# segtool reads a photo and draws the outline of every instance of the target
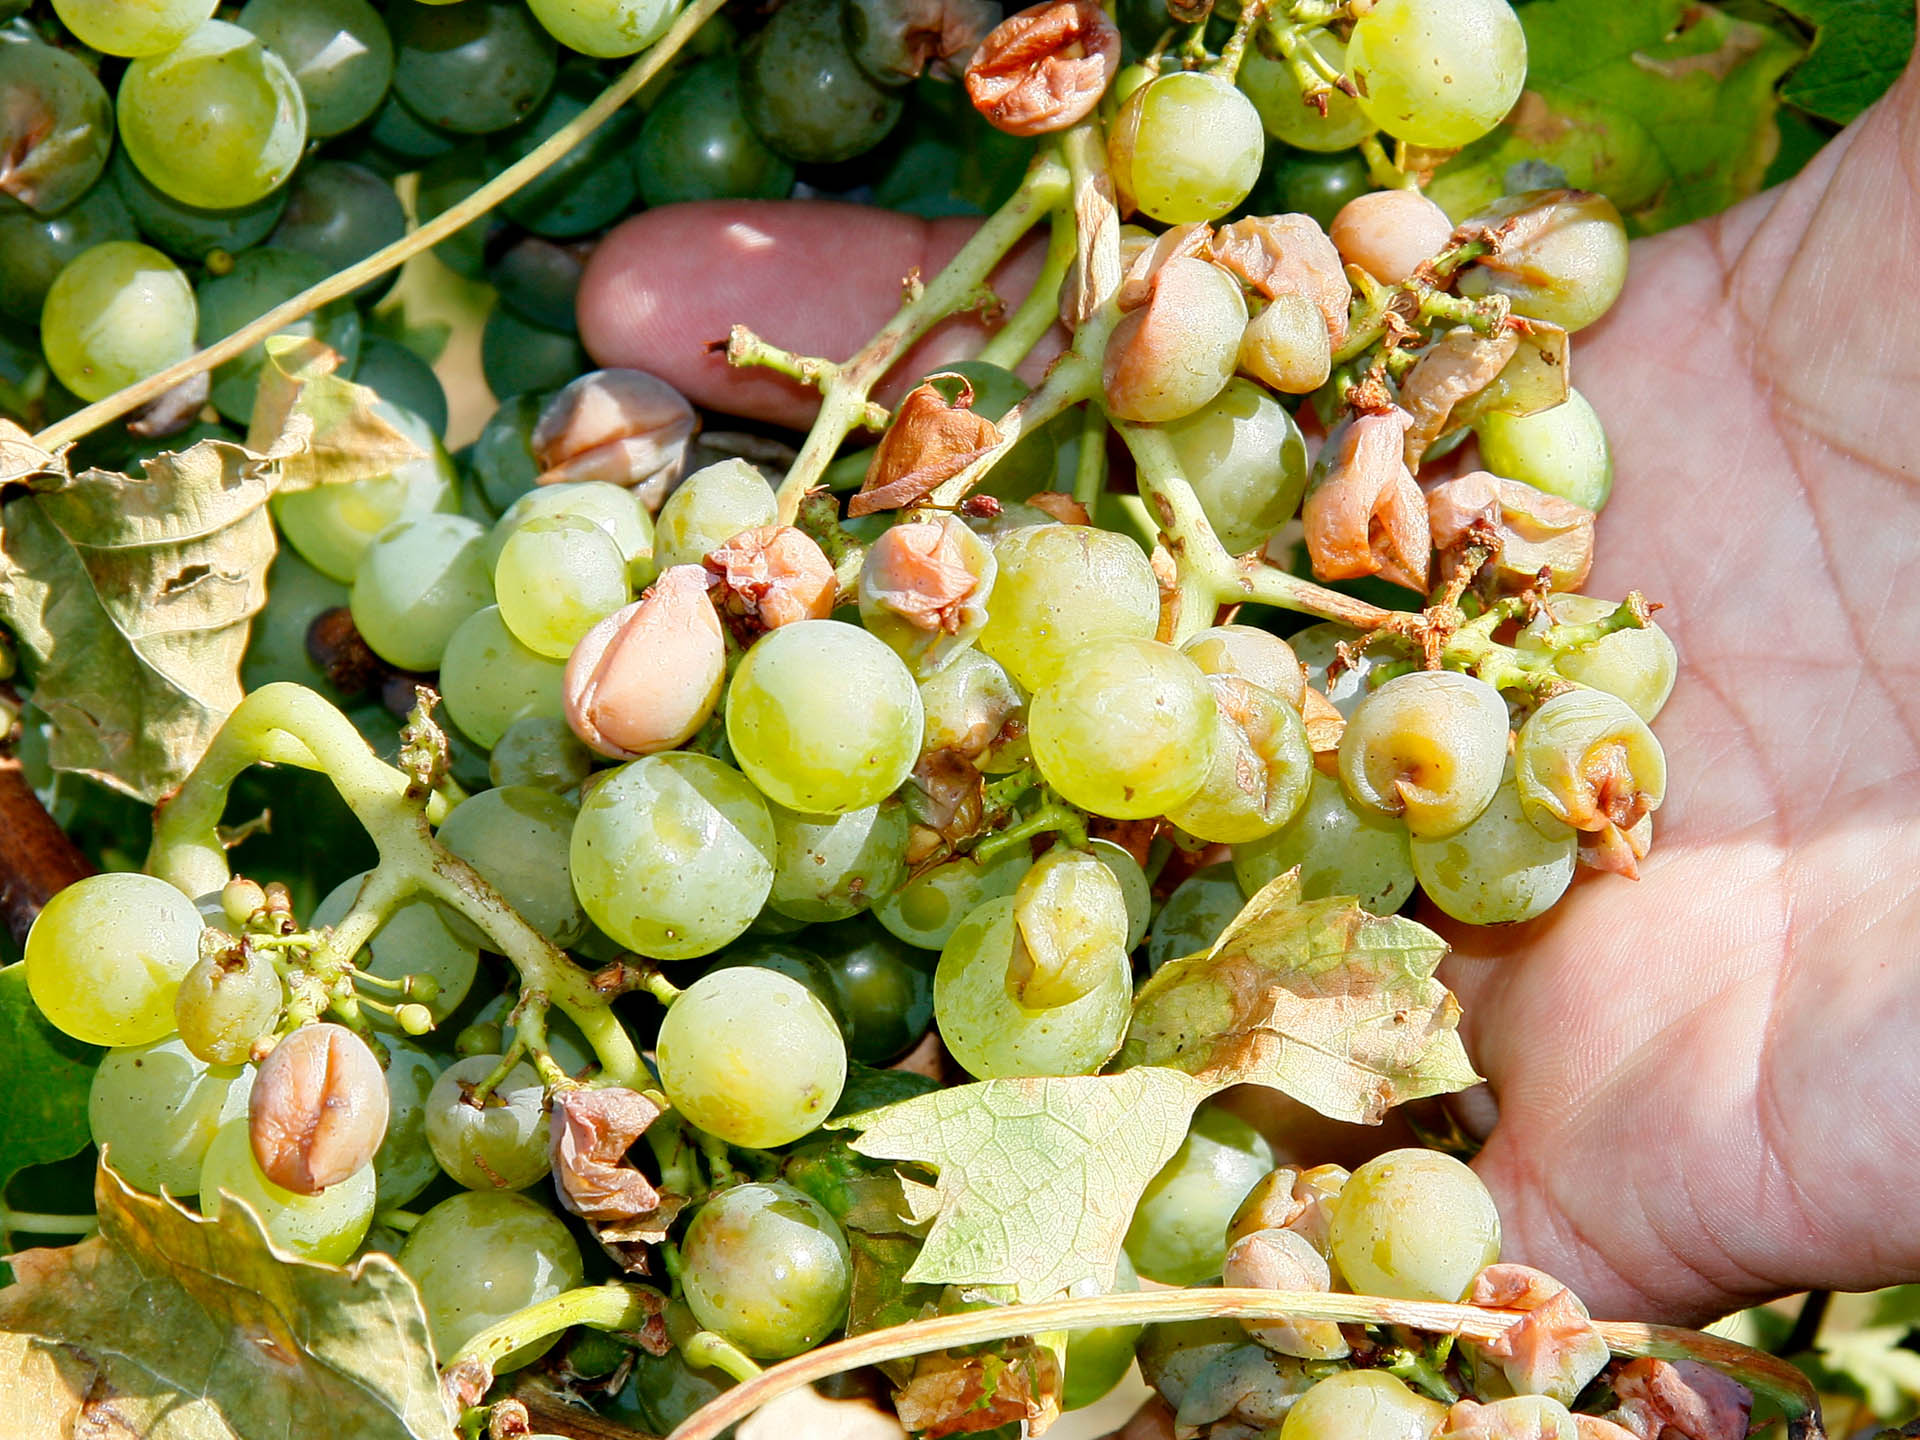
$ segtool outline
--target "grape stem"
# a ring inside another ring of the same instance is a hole
[[[718,1368],[737,1382],[746,1382],[763,1373],[763,1368],[723,1337],[711,1331],[701,1330],[687,1337],[679,1346],[685,1362],[696,1368]]]
[[[663,1309],[662,1297],[648,1286],[611,1282],[568,1290],[524,1308],[472,1336],[441,1369],[448,1389],[463,1389],[472,1382],[475,1394],[484,1394],[496,1366],[515,1351],[576,1325],[614,1332],[639,1332]]]
[[[432,800],[417,795],[408,776],[379,760],[345,716],[310,689],[284,682],[262,687],[243,698],[181,788],[157,809],[147,870],[192,897],[220,890],[230,877],[226,854],[216,829],[231,785],[239,774],[257,762],[289,765],[325,774],[375,842],[381,858],[347,914],[315,954],[323,963],[332,956],[350,957],[371,937],[386,907],[419,890],[471,920],[517,966],[524,989],[545,992],[579,1027],[601,1062],[600,1084],[637,1088],[647,1083],[647,1072],[630,1038],[589,975],[522,918],[484,877],[434,839],[429,822]]]
[[[1209,68],[1210,72],[1231,82],[1236,78],[1248,44],[1257,28],[1266,17],[1268,9],[1268,0],[1245,0],[1238,15],[1235,19],[1232,32],[1219,57]],[[1318,106],[1324,114],[1324,99],[1320,99]]]
[[[719,1396],[674,1429],[667,1440],[711,1440],[780,1394],[858,1367],[1051,1331],[1220,1318],[1247,1320],[1322,1319],[1343,1323],[1394,1324],[1481,1341],[1496,1338],[1525,1317],[1520,1313],[1457,1305],[1316,1292],[1291,1292],[1207,1287],[1136,1292],[1000,1307],[932,1318],[875,1331],[827,1345],[774,1366]],[[1791,1440],[1825,1440],[1817,1396],[1804,1376],[1781,1359],[1712,1335],[1665,1326],[1600,1322],[1593,1327],[1616,1355],[1688,1359],[1713,1365],[1777,1404],[1787,1417]]]
[[[423,1217],[418,1213],[400,1208],[396,1208],[377,1212],[374,1223],[378,1226],[393,1230],[402,1234],[410,1233],[420,1222]]]
[[[999,331],[990,339],[975,358],[1009,371],[1017,367],[1057,322],[1059,293],[1077,253],[1077,229],[1071,209],[1063,203],[1051,210],[1048,248],[1034,286]]]
[[[136,410],[184,382],[231,359],[325,305],[346,296],[451,235],[531,183],[627,104],[723,5],[725,0],[693,0],[663,35],[581,113],[526,155],[453,207],[365,259],[334,274],[213,345],[54,424],[34,437],[38,447],[51,453]]]
[[[1107,484],[1107,436],[1108,426],[1104,410],[1099,405],[1087,404],[1083,410],[1076,465],[1074,499],[1092,514]]]
[[[0,1206],[0,1233],[63,1235],[90,1235],[99,1229],[99,1220],[96,1214],[55,1214],[42,1212],[20,1211]]]

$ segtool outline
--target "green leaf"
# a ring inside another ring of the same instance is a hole
[[[1141,987],[1120,1063],[1130,1066],[1169,1066],[1193,1075],[1213,1091],[1240,1082],[1276,1088],[1334,1119],[1376,1124],[1390,1107],[1410,1100],[1463,1089],[1478,1081],[1457,1035],[1459,1004],[1433,974],[1447,946],[1432,930],[1399,916],[1373,917],[1350,898],[1301,900],[1298,874],[1290,870],[1257,893],[1206,954],[1169,962]]]
[[[919,1254],[903,1279],[940,1284],[1009,1286],[1022,1301],[1047,1297],[1084,1280],[1111,1289],[1120,1245],[1142,1191],[1184,1140],[1192,1110],[1209,1091],[1206,1084],[1176,1070],[1144,1067],[1113,1075],[993,1080],[945,1089],[831,1124],[862,1129],[852,1148],[872,1158],[919,1163],[938,1171],[933,1187],[902,1177],[909,1219],[932,1224]]]
[[[103,1166],[95,1188],[102,1233],[75,1246],[27,1251],[12,1258],[18,1281],[0,1293],[0,1394],[6,1395],[10,1440],[63,1440],[80,1433],[140,1435],[145,1440],[255,1440],[262,1436],[350,1436],[357,1440],[454,1440],[434,1366],[424,1313],[412,1284],[389,1257],[373,1253],[346,1270],[280,1258],[251,1214],[242,1203],[226,1203],[218,1220],[203,1219],[176,1203],[133,1190]]]
[[[1878,98],[1898,79],[1913,55],[1917,17],[1914,0],[1772,0],[1780,8],[1814,26],[1817,34],[1809,53],[1780,87],[1783,100],[1840,125],[1850,122]]]
[[[234,444],[212,440],[144,462],[140,479],[95,469],[69,479],[59,461],[33,448],[22,431],[0,424],[0,486],[22,479],[37,487],[0,510],[0,622],[11,627],[27,657],[34,701],[53,721],[49,758],[56,769],[83,773],[147,803],[155,803],[184,779],[242,693],[238,673],[252,617],[265,604],[265,575],[276,545],[265,505],[274,485],[277,463]]]
[[[5,1195],[7,1183],[22,1169],[74,1156],[91,1143],[86,1111],[90,1084],[102,1051],[66,1036],[45,1020],[29,996],[24,963],[0,969],[0,1195]]]
[[[425,453],[382,416],[378,394],[335,374],[343,357],[317,339],[278,335],[268,339],[247,441],[250,450],[280,460],[276,491],[286,493],[381,476]]]
[[[1863,1328],[1821,1337],[1815,1351],[1828,1370],[1858,1386],[1876,1417],[1891,1418],[1910,1412],[1914,1401],[1920,1398],[1920,1354],[1904,1347],[1909,1330],[1904,1324]]]
[[[1651,233],[1720,212],[1758,189],[1778,145],[1775,84],[1802,52],[1781,32],[1687,0],[1622,4],[1617,0],[1541,0],[1518,9],[1530,46],[1528,87],[1512,118],[1440,169],[1427,193],[1457,220],[1506,191],[1513,168],[1528,160],[1556,166],[1570,184],[1607,193],[1636,233]]]

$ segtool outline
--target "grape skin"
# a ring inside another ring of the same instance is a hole
[[[660,571],[681,564],[701,565],[706,555],[740,532],[776,524],[777,510],[774,493],[763,475],[742,459],[730,459],[700,469],[687,477],[662,506],[655,524],[655,560]]]
[[[1145,554],[1123,535],[1088,527],[1050,524],[1014,530],[1001,538],[995,548],[997,572],[988,621],[978,640],[979,648],[1030,693],[1058,676],[1068,657],[1082,645],[1108,635],[1151,639],[1158,625],[1159,587]]]
[[[1427,1440],[1445,1418],[1447,1407],[1415,1392],[1395,1376],[1379,1370],[1345,1370],[1323,1378],[1294,1403],[1278,1433],[1277,1440]]]
[[[1423,671],[1399,676],[1383,684],[1356,708],[1340,740],[1339,761],[1342,783],[1357,803],[1389,815],[1403,815],[1410,833],[1433,840],[1463,829],[1488,806],[1497,790],[1508,749],[1508,709],[1497,691],[1485,682],[1457,672]]]
[[[821,1343],[842,1323],[851,1287],[851,1259],[846,1238],[831,1214],[815,1200],[787,1183],[744,1184],[716,1193],[695,1215],[682,1245],[682,1276],[688,1304],[701,1325],[724,1336],[749,1355],[762,1359],[781,1359]]]
[[[133,241],[109,241],[84,252],[59,272],[49,289],[40,313],[41,337],[48,363],[63,385],[83,399],[100,400],[193,354],[198,311],[194,294],[181,269],[159,251]]]
[[[178,1036],[169,1036],[149,1044],[112,1049],[103,1057],[90,1083],[88,1106],[89,1132],[115,1170],[130,1184],[147,1192],[186,1197],[198,1191],[203,1160],[218,1130],[231,1120],[245,1121],[255,1070],[244,1065],[211,1066],[191,1053]]]
[[[465,1095],[495,1070],[502,1056],[482,1054],[455,1061],[436,1080],[426,1101],[425,1128],[428,1142],[442,1169],[455,1181],[473,1191],[518,1191],[534,1184],[549,1172],[548,1127],[540,1078],[528,1064],[516,1063],[488,1095],[484,1106],[471,1105]]]
[[[504,623],[497,605],[489,605],[471,614],[454,629],[443,648],[440,670],[440,687],[448,715],[466,736],[482,746],[495,746],[510,726],[529,717],[564,720],[564,664],[521,645]]]
[[[163,881],[142,874],[114,872],[86,877],[66,887],[50,900],[33,922],[23,949],[29,992],[40,1011],[56,1028],[88,1044],[107,1046],[141,1045],[160,1040],[174,1031],[174,1000],[181,980],[197,961],[202,919],[191,900]]]
[[[1424,892],[1443,912],[1462,922],[1480,925],[1515,923],[1537,917],[1558,901],[1571,882],[1578,857],[1578,836],[1572,829],[1543,817],[1536,822],[1525,815],[1509,763],[1504,779],[1489,807],[1463,830],[1442,840],[1411,839],[1413,870]]]
[[[1355,895],[1361,907],[1378,916],[1394,913],[1413,891],[1415,880],[1405,824],[1355,805],[1338,781],[1315,771],[1302,810],[1289,825],[1270,837],[1234,847],[1233,865],[1243,890],[1250,896],[1284,872],[1299,867],[1302,898],[1312,900],[1337,895]]]
[[[519,1310],[578,1286],[585,1272],[579,1249],[566,1225],[550,1211],[523,1195],[472,1192],[451,1197],[431,1208],[409,1234],[396,1259],[418,1287],[438,1359],[444,1364],[474,1335]],[[495,1367],[500,1373],[516,1369],[538,1358],[561,1337],[558,1331],[508,1354]]]
[[[1227,1223],[1247,1193],[1274,1166],[1271,1146],[1250,1124],[1220,1107],[1210,1104],[1200,1107],[1180,1148],[1145,1188],[1125,1240],[1125,1250],[1140,1276],[1167,1285],[1195,1285],[1218,1279],[1225,1254]]]
[[[136,5],[125,0],[54,0],[54,9],[62,24],[86,45],[105,54],[128,57],[160,54],[180,45],[215,12],[218,0],[144,0]]]
[[[1514,107],[1526,77],[1527,49],[1524,31],[1506,0],[1381,0],[1355,23],[1348,47],[1348,71],[1359,87],[1359,106],[1386,132],[1413,144],[1437,148],[1459,148],[1487,133]]]
[[[898,938],[921,949],[941,950],[964,919],[986,902],[1011,896],[1031,863],[1031,856],[1022,846],[1003,850],[983,863],[964,857],[928,869],[879,901],[872,912],[881,925]]]
[[[484,533],[480,524],[463,516],[435,514],[398,522],[375,537],[361,561],[352,590],[351,606],[356,628],[376,654],[402,670],[429,671],[439,668],[450,637],[467,618],[493,601],[492,585],[482,553]]]
[[[1500,1217],[1484,1184],[1466,1165],[1442,1152],[1402,1148],[1376,1157],[1356,1168],[1342,1190],[1334,1210],[1330,1233],[1331,1256],[1354,1293],[1420,1300],[1459,1301],[1480,1271],[1500,1259]]]
[[[586,917],[572,886],[566,855],[579,810],[572,802],[547,790],[522,786],[484,791],[461,802],[446,817],[438,833],[439,842],[471,864],[531,924],[556,945],[569,946],[585,932]],[[477,945],[480,939],[469,920],[445,910],[454,932]]]

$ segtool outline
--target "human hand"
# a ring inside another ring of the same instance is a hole
[[[1564,1277],[1601,1316],[1703,1320],[1744,1302],[1804,1287],[1865,1288],[1920,1277],[1920,1063],[1920,805],[1920,600],[1920,360],[1920,75],[1913,74],[1796,180],[1715,220],[1635,245],[1633,274],[1618,311],[1575,341],[1578,383],[1609,425],[1619,477],[1589,591],[1613,596],[1635,587],[1667,605],[1659,619],[1681,650],[1680,682],[1658,724],[1674,780],[1639,884],[1590,874],[1544,919],[1516,929],[1449,928],[1468,1044],[1500,1107],[1479,1166],[1501,1203],[1509,1254]],[[598,361],[653,370],[705,406],[795,424],[812,412],[807,392],[768,372],[733,372],[704,346],[745,317],[771,342],[832,357],[846,356],[889,317],[909,269],[932,275],[967,227],[833,205],[695,205],[638,216],[602,243],[581,290],[582,336]],[[962,319],[943,326],[895,373],[909,376],[978,348],[980,327]],[[1033,246],[1011,258],[995,283],[1015,302],[1039,264]]]

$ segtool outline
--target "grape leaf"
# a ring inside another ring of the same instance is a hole
[[[1781,87],[1782,99],[1834,123],[1847,124],[1877,99],[1900,77],[1911,57],[1915,40],[1916,20],[1914,0],[1772,0],[1778,7],[1816,27],[1816,35],[1810,51]]]
[[[389,1257],[372,1253],[347,1270],[280,1258],[245,1205],[229,1202],[218,1219],[203,1219],[172,1201],[139,1193],[102,1165],[95,1186],[102,1233],[75,1246],[25,1251],[11,1258],[18,1281],[0,1292],[0,1392],[7,1396],[11,1440],[64,1440],[79,1433],[140,1435],[147,1440],[246,1440],[267,1435],[340,1435],[362,1440],[454,1440],[434,1367],[424,1312],[412,1284]]]
[[[1505,192],[1513,168],[1527,161],[1544,161],[1564,174],[1569,184],[1607,193],[1635,233],[1651,233],[1719,212],[1758,190],[1778,144],[1776,83],[1802,51],[1780,31],[1686,0],[1623,4],[1615,0],[1538,0],[1519,9],[1529,48],[1528,88],[1509,120],[1459,154],[1437,173],[1427,193],[1457,220]]]
[[[385,474],[403,464],[421,458],[424,452],[380,415],[378,394],[335,373],[343,362],[339,353],[312,337],[278,336],[268,338],[247,443],[256,454],[274,456],[280,463],[275,492],[289,493],[331,483],[346,483]]]
[[[1373,917],[1349,897],[1303,901],[1297,871],[1288,871],[1259,891],[1205,954],[1168,962],[1141,987],[1119,1063],[1130,1066],[1169,1066],[1193,1075],[1211,1089],[1250,1082],[1279,1090],[1337,1120],[1377,1124],[1390,1107],[1414,1099],[1464,1089],[1478,1081],[1457,1034],[1459,1003],[1433,975],[1447,945],[1428,928],[1399,916]]]
[[[86,1109],[91,1078],[102,1051],[66,1036],[45,1020],[29,996],[24,963],[0,969],[0,1194],[19,1170],[75,1155],[90,1143]]]

